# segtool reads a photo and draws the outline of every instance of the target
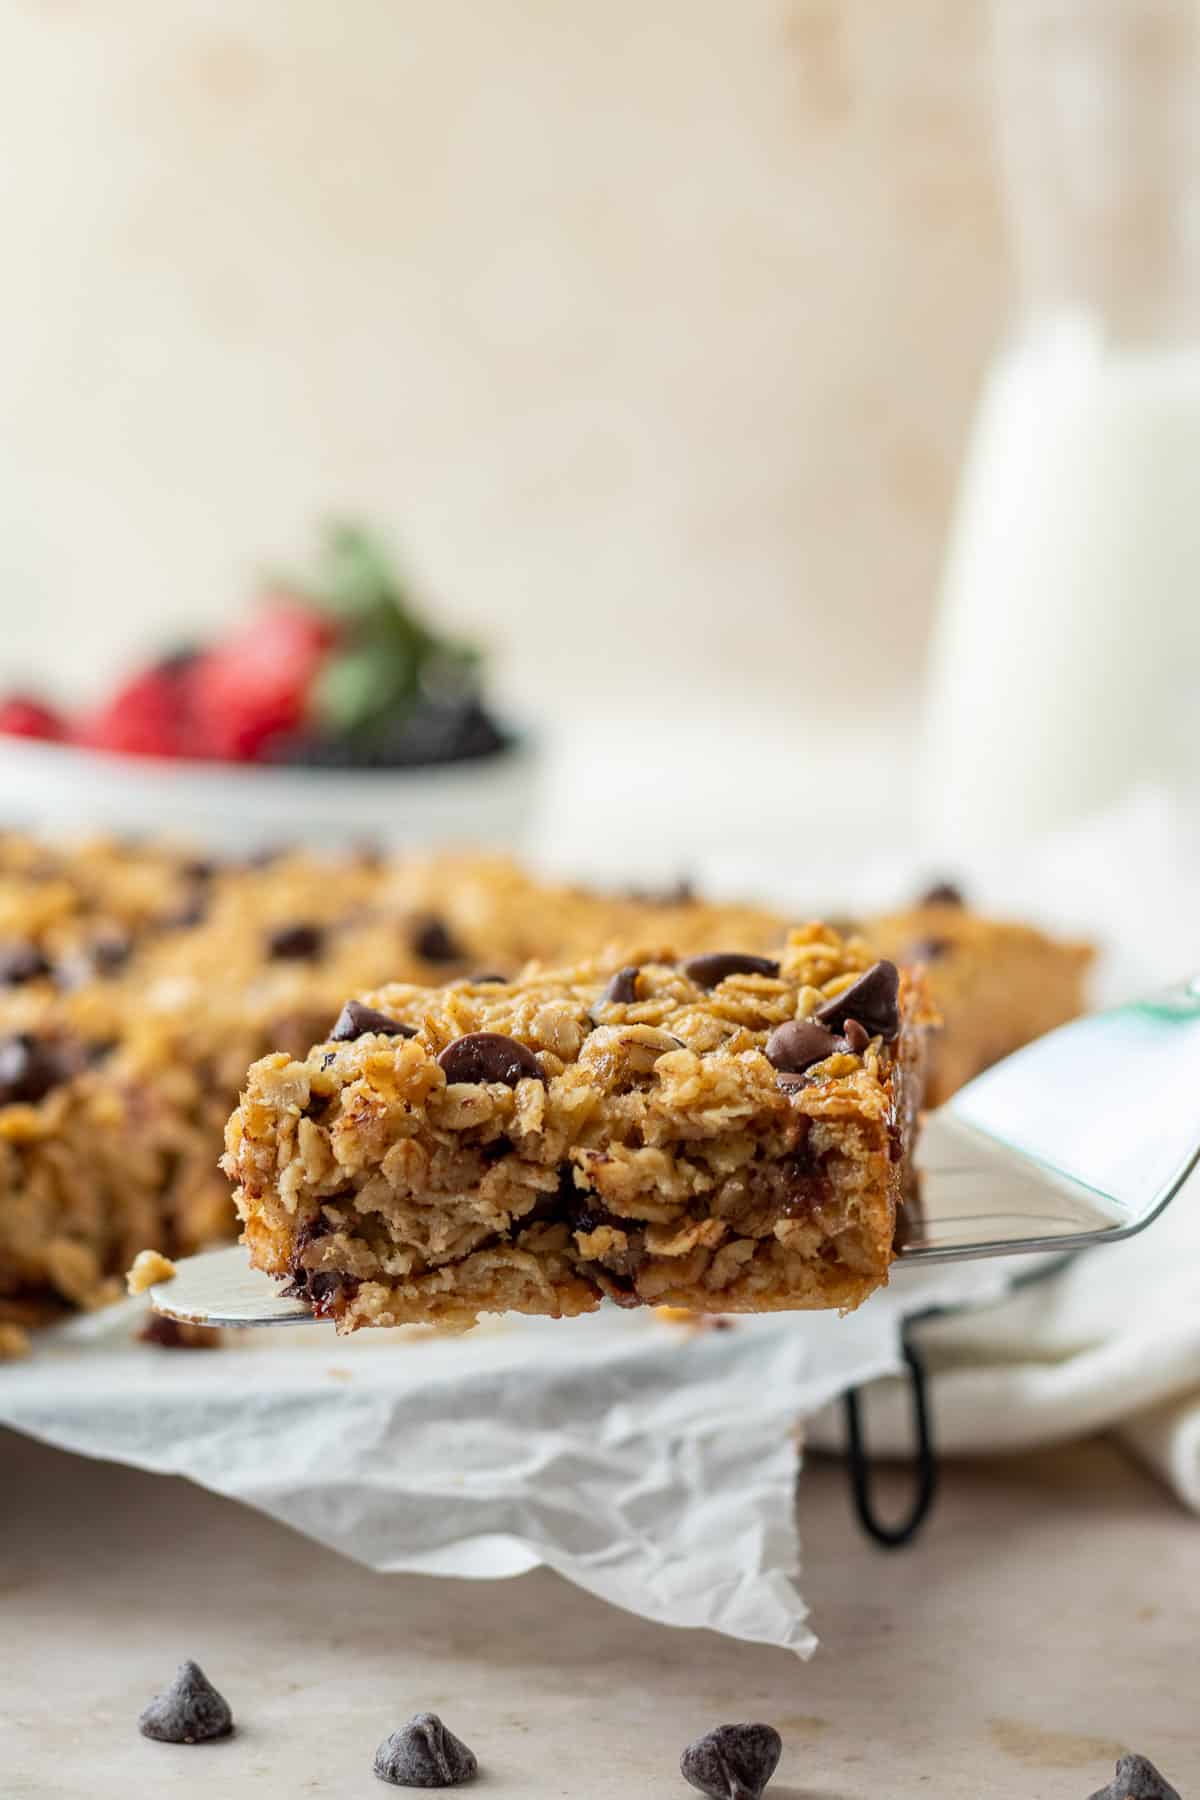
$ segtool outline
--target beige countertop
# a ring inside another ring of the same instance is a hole
[[[73,1796],[240,1800],[245,1796],[380,1796],[370,1765],[375,1743],[415,1710],[436,1710],[477,1751],[484,1774],[475,1792],[525,1799],[684,1796],[676,1759],[688,1739],[726,1718],[763,1717],[781,1729],[786,1747],[771,1800],[888,1800],[943,1795],[983,1800],[1083,1800],[1108,1778],[1121,1747],[1147,1752],[1187,1796],[1200,1779],[1192,1677],[1200,1616],[1200,1525],[1106,1445],[950,1470],[936,1515],[917,1548],[891,1556],[869,1548],[852,1521],[840,1468],[815,1462],[802,1478],[803,1585],[822,1645],[812,1662],[698,1633],[667,1630],[621,1614],[545,1573],[493,1585],[372,1574],[233,1503],[177,1481],[81,1460],[0,1432],[0,1788],[5,1800]],[[230,1742],[192,1749],[146,1743],[135,1731],[137,1713],[185,1655],[196,1658],[231,1701],[240,1729]]]

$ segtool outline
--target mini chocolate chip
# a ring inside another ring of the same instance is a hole
[[[378,1778],[393,1785],[426,1788],[454,1786],[470,1780],[479,1772],[475,1754],[448,1730],[436,1713],[420,1713],[382,1742],[376,1751],[373,1767]]]
[[[198,858],[187,859],[181,866],[181,873],[184,878],[194,883],[205,883],[215,878],[219,866],[214,858]]]
[[[471,985],[506,985],[509,978],[505,975],[494,971],[483,971],[473,974],[470,978]]]
[[[1147,1758],[1135,1753],[1121,1757],[1117,1762],[1114,1781],[1091,1796],[1091,1800],[1181,1800],[1178,1793]]]
[[[689,1784],[713,1800],[759,1800],[777,1767],[782,1751],[781,1737],[775,1729],[763,1723],[736,1723],[719,1726],[693,1743],[683,1752],[680,1765],[682,1775]]]
[[[449,1083],[500,1082],[513,1087],[524,1076],[545,1081],[544,1073],[536,1054],[526,1046],[503,1034],[483,1031],[466,1034],[451,1042],[440,1054],[437,1059]]]
[[[414,953],[425,960],[434,963],[447,963],[461,961],[466,953],[454,937],[446,923],[439,917],[432,915],[415,923],[412,931],[411,942]]]
[[[136,1335],[137,1341],[160,1348],[189,1350],[219,1348],[221,1341],[220,1330],[180,1322],[152,1311]]]
[[[343,1006],[329,1035],[329,1041],[352,1042],[369,1033],[406,1038],[416,1036],[415,1029],[357,1000],[348,1000]]]
[[[15,986],[48,976],[51,972],[51,964],[38,946],[32,942],[16,941],[0,946],[0,986]]]
[[[73,1062],[62,1046],[38,1038],[29,1033],[17,1033],[0,1038],[0,1105],[38,1102],[54,1088],[69,1079],[74,1070]]]
[[[965,898],[960,888],[950,881],[940,881],[933,884],[920,895],[918,904],[924,906],[940,906],[962,908],[965,904]]]
[[[126,934],[114,931],[96,937],[85,946],[61,958],[55,970],[55,977],[59,987],[70,992],[101,976],[116,973],[125,965],[132,953],[132,939]]]
[[[615,972],[600,997],[600,1003],[630,1004],[637,1000],[637,979],[640,968],[636,965],[626,965]]]
[[[774,978],[779,976],[780,968],[778,961],[760,956],[734,952],[701,954],[683,963],[683,972],[699,986],[709,990],[730,976],[738,974],[756,974]]]
[[[659,907],[690,905],[695,903],[697,898],[695,886],[689,877],[681,876],[671,886],[660,889],[643,889],[634,887],[627,890],[627,898],[638,903]]]
[[[816,1018],[831,1030],[837,1032],[844,1031],[846,1020],[851,1017],[856,1018],[872,1036],[879,1035],[889,1042],[898,1035],[900,1024],[898,999],[899,989],[899,974],[895,964],[882,959],[874,964],[841,994],[818,1009]]]
[[[903,960],[907,963],[930,963],[939,960],[954,948],[952,941],[944,937],[931,936],[915,941],[906,947]]]
[[[208,909],[208,901],[204,892],[198,890],[176,910],[162,917],[159,922],[162,929],[169,930],[193,928],[202,923],[207,915]]]
[[[150,1702],[138,1721],[139,1731],[148,1738],[175,1744],[194,1744],[227,1736],[234,1730],[232,1714],[228,1703],[211,1684],[194,1661],[188,1660],[181,1665],[170,1687]]]
[[[268,956],[275,960],[317,960],[322,953],[325,933],[323,927],[313,922],[297,922],[276,927],[269,932],[267,940]]]
[[[782,1024],[772,1032],[765,1045],[765,1055],[779,1072],[796,1074],[831,1055],[835,1047],[835,1039],[832,1032],[814,1021],[791,1020]]]
[[[846,1020],[844,1027],[844,1035],[851,1052],[860,1056],[870,1043],[870,1034],[858,1020],[852,1017]]]

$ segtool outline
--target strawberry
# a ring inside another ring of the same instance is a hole
[[[66,725],[61,716],[39,699],[26,694],[14,693],[0,699],[0,733],[34,739],[53,741],[62,740],[66,735]]]
[[[196,658],[187,671],[186,681],[193,722],[201,753],[220,760],[255,760],[263,754],[273,740],[297,730],[305,721],[313,682],[335,639],[336,630],[327,618],[286,597],[275,600],[227,638]]]
[[[181,671],[174,664],[157,664],[138,673],[118,689],[103,706],[83,720],[75,735],[78,741],[85,746],[128,754],[170,757],[186,753],[186,702]]]

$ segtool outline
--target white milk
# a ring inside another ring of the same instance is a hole
[[[1024,339],[1000,358],[985,387],[962,482],[933,647],[918,804],[928,847],[946,854],[1038,834],[1106,804],[1133,782],[1159,777],[1191,783],[1200,771],[1200,347],[1115,350],[1082,321],[1067,320]]]

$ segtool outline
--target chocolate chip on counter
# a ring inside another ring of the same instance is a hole
[[[600,1003],[630,1004],[637,1000],[637,978],[640,970],[637,965],[626,965],[617,970],[611,978],[600,997]]]
[[[449,963],[463,960],[466,952],[454,937],[445,921],[433,914],[414,923],[410,942],[414,953],[425,960],[434,963]]]
[[[925,890],[919,897],[918,904],[922,906],[940,906],[960,908],[965,907],[965,898],[960,888],[950,881],[938,881]]]
[[[194,1661],[189,1660],[182,1663],[170,1687],[151,1701],[139,1718],[138,1727],[143,1736],[159,1741],[180,1744],[194,1744],[227,1736],[234,1730],[230,1706],[211,1684]]]
[[[509,978],[505,975],[494,971],[480,971],[470,977],[471,985],[506,985]]]
[[[870,1034],[856,1018],[851,1017],[846,1020],[844,1027],[844,1036],[851,1052],[860,1056],[870,1043]]]
[[[323,951],[325,934],[322,926],[311,922],[297,922],[276,927],[269,932],[267,940],[268,956],[274,960],[317,960]]]
[[[372,1033],[381,1035],[408,1038],[416,1035],[415,1029],[359,1001],[349,999],[343,1006],[329,1035],[329,1041],[352,1042],[364,1035]]]
[[[814,1021],[791,1020],[777,1027],[771,1034],[765,1046],[765,1054],[774,1067],[782,1073],[797,1074],[832,1054],[835,1047],[835,1039],[832,1032]]]
[[[393,1785],[426,1788],[454,1786],[470,1780],[479,1772],[475,1754],[448,1730],[436,1713],[420,1713],[382,1742],[376,1751],[373,1767],[378,1778]]]
[[[1145,1757],[1133,1753],[1122,1757],[1117,1761],[1115,1776],[1111,1783],[1091,1796],[1089,1800],[1181,1800],[1178,1792]]]
[[[699,986],[709,990],[730,976],[738,974],[756,974],[774,978],[780,974],[779,961],[759,956],[735,952],[701,954],[683,963],[683,972]]]
[[[15,986],[48,976],[51,972],[51,965],[39,947],[31,942],[15,941],[0,945],[0,986]]]
[[[683,1777],[692,1787],[715,1800],[759,1800],[777,1767],[782,1749],[781,1737],[771,1726],[760,1723],[736,1723],[719,1726],[690,1745],[682,1754],[680,1766]]]
[[[906,947],[903,959],[906,963],[917,963],[928,964],[939,960],[951,951],[954,947],[951,940],[941,936],[930,936],[915,941]]]
[[[449,1083],[470,1083],[501,1082],[513,1087],[524,1077],[545,1081],[545,1076],[537,1056],[528,1047],[505,1035],[491,1032],[473,1032],[454,1040],[439,1054],[438,1061]]]
[[[35,1104],[75,1073],[75,1065],[62,1046],[36,1037],[28,1033],[15,1033],[0,1038],[0,1105],[19,1103]]]
[[[886,960],[876,962],[845,991],[819,1008],[815,1017],[832,1031],[843,1032],[847,1018],[854,1017],[873,1036],[877,1034],[890,1041],[899,1033],[899,973],[895,964]]]

